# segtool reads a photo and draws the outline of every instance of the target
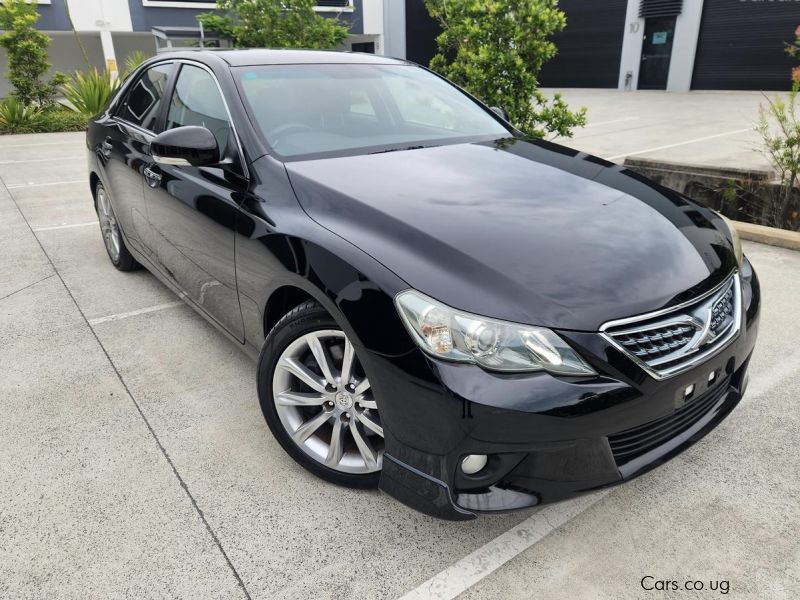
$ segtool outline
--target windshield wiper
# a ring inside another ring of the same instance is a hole
[[[413,146],[397,148],[391,148],[370,152],[370,154],[375,154],[392,152],[422,149],[427,147],[422,145],[416,145],[418,146]],[[434,147],[432,146],[426,146],[429,147]]]

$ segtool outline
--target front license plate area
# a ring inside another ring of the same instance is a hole
[[[729,373],[724,362],[722,364],[716,363],[710,363],[696,370],[696,375],[693,380],[684,382],[675,392],[675,407],[679,408],[711,392],[727,381]]]

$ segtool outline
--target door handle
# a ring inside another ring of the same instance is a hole
[[[152,187],[157,187],[161,181],[162,176],[159,172],[155,171],[149,166],[143,170],[143,174],[145,177],[149,186]]]
[[[113,146],[111,142],[111,138],[107,137],[101,144],[101,152],[106,158],[110,157]]]

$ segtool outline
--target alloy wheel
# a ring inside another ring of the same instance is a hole
[[[297,446],[315,461],[331,469],[349,474],[367,474],[381,470],[384,445],[383,432],[377,406],[368,380],[358,360],[353,346],[342,331],[330,329],[311,332],[296,339],[282,353],[275,367],[272,384],[275,407],[283,427]]]
[[[119,261],[122,245],[121,237],[116,218],[107,195],[103,187],[99,187],[97,191],[97,205],[100,224],[104,242],[109,255],[114,263]]]

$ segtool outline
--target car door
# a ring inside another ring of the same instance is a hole
[[[152,66],[143,71],[127,88],[105,129],[105,137],[100,143],[99,151],[103,172],[103,181],[110,194],[114,210],[127,239],[134,248],[149,255],[148,225],[144,195],[143,172],[151,160],[149,153],[149,144],[154,136],[171,74],[175,66],[174,62],[164,62]]]
[[[221,162],[217,165],[201,167],[157,164],[151,159],[145,171],[145,196],[152,234],[157,265],[194,303],[240,341],[244,340],[242,318],[238,300],[235,271],[235,229],[239,203],[248,187],[246,167],[221,89],[211,71],[196,63],[184,62],[179,64],[179,71],[168,105],[164,130],[187,125],[204,126],[213,133],[220,149]]]

